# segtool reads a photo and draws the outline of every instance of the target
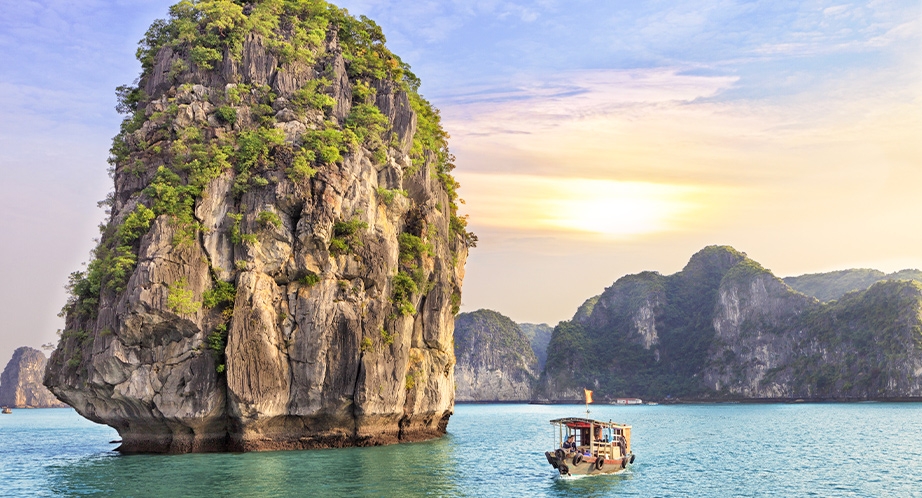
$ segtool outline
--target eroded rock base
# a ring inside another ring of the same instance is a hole
[[[265,427],[273,436],[252,433],[238,434],[227,433],[202,435],[188,434],[159,434],[122,432],[121,445],[114,450],[126,454],[146,454],[150,453],[165,454],[197,453],[302,450],[356,447],[369,447],[411,442],[417,442],[440,438],[446,434],[448,422],[451,414],[446,414],[436,421],[428,419],[417,422],[405,422],[397,432],[383,428],[373,432],[365,430],[363,434],[351,434],[331,432],[319,434],[287,433],[273,431],[271,426]],[[281,422],[283,428],[285,422]]]

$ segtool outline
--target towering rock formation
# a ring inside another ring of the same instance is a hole
[[[16,350],[0,376],[0,406],[16,408],[58,408],[67,406],[56,399],[52,394],[42,383],[47,361],[44,355],[38,350],[27,347],[21,347]]]
[[[115,188],[110,198],[111,218],[86,272],[72,274],[65,332],[50,362],[44,384],[88,419],[115,427],[123,438],[122,451],[173,452],[299,448],[381,444],[442,436],[453,407],[453,314],[457,312],[467,251],[476,239],[456,212],[457,183],[438,113],[417,92],[419,81],[385,45],[381,29],[367,18],[357,19],[321,0],[252,1],[202,0],[173,5],[168,19],[155,22],[137,50],[144,69],[137,86],[120,87],[119,109],[128,114],[111,149]]]
[[[510,318],[490,310],[479,310],[474,312],[458,314],[455,323],[455,353],[457,360],[455,367],[456,397],[457,401],[527,401],[531,399],[532,388],[537,376],[537,360],[528,339]]]
[[[580,308],[573,320],[557,325],[549,345],[547,365],[539,387],[540,396],[552,399],[578,399],[582,387],[594,388],[600,398],[617,396],[721,398],[812,398],[865,399],[922,397],[922,284],[909,280],[892,280],[876,283],[867,290],[847,294],[828,305],[796,291],[755,262],[732,248],[711,246],[694,255],[682,271],[670,277],[651,272],[625,276]]]

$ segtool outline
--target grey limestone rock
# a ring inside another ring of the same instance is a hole
[[[491,310],[480,310],[458,315],[455,325],[455,353],[458,361],[455,367],[456,397],[457,401],[529,401],[532,397],[532,390],[538,374],[536,357],[527,338],[516,323],[509,318]]]
[[[223,144],[239,134],[266,124],[262,88],[273,88],[272,125],[285,133],[283,143],[272,145],[267,156],[244,173],[235,160],[206,183],[194,201],[192,234],[170,214],[159,214],[135,243],[138,257],[123,288],[102,287],[95,305],[83,297],[70,303],[65,334],[51,358],[44,384],[88,419],[117,428],[124,452],[171,452],[286,449],[376,445],[442,436],[454,405],[453,303],[459,302],[468,245],[451,225],[452,200],[436,173],[433,155],[414,165],[407,153],[416,131],[416,117],[402,89],[376,82],[378,104],[398,142],[381,162],[364,145],[343,153],[342,159],[319,165],[313,178],[289,175],[304,134],[323,125],[323,111],[295,112],[290,104],[291,95],[322,71],[329,75],[330,87],[321,89],[335,101],[328,118],[342,125],[353,106],[352,83],[333,29],[315,66],[280,62],[257,33],[246,35],[239,58],[226,51],[211,71],[198,70],[183,50],[164,45],[138,86],[147,92],[139,110],[148,119],[126,138],[130,154],[115,165],[111,227],[119,227],[140,205],[153,206],[159,194],[149,187],[163,165],[176,171],[180,182],[187,182],[186,165],[175,161],[180,139],[194,126],[205,143]],[[418,237],[428,247],[409,262],[401,253],[400,236]],[[237,290],[231,302],[208,307],[208,298],[226,281]],[[399,273],[411,273],[415,286],[398,294]],[[215,115],[220,106],[233,106],[236,118],[232,123]],[[385,203],[381,188],[401,192]],[[238,103],[228,99],[231,91],[242,94]],[[396,295],[407,301],[398,308]]]
[[[47,361],[46,357],[38,350],[27,347],[21,347],[16,350],[0,376],[0,406],[15,408],[51,408],[66,407],[67,405],[57,400],[54,396],[42,383]]]

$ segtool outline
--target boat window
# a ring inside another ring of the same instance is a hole
[[[589,445],[588,433],[588,429],[578,429],[574,428],[568,430],[568,436],[571,435],[575,436],[575,442],[578,446]]]
[[[568,428],[567,433],[567,437],[572,436],[576,436],[574,441],[578,446],[583,444],[582,441],[582,431],[578,429],[572,428]]]

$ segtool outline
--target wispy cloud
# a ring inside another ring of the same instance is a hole
[[[732,76],[702,76],[683,74],[679,69],[664,68],[648,70],[626,70],[575,71],[555,74],[553,78],[538,82],[525,82],[520,85],[493,89],[485,88],[461,94],[444,96],[442,100],[455,137],[462,137],[466,134],[525,132],[532,133],[541,128],[557,128],[565,122],[612,114],[630,114],[633,109],[669,103],[688,103],[700,98],[713,96],[733,85],[737,78]]]
[[[913,181],[920,175],[902,167],[922,155],[911,137],[922,127],[922,100],[900,80],[885,81],[886,75],[825,85],[784,99],[726,101],[715,97],[733,88],[738,78],[725,76],[693,76],[676,69],[563,73],[538,85],[502,88],[493,93],[483,90],[447,99],[444,113],[458,157],[462,196],[469,198],[472,225],[524,233],[581,236],[575,232],[642,236],[693,229],[712,230],[736,226],[742,220],[789,220],[778,213],[853,211],[843,192],[855,193],[875,185],[879,192],[905,192],[899,184],[881,183],[881,168],[904,181]],[[617,211],[621,225],[604,226],[596,217],[599,211]],[[783,206],[775,206],[779,195],[787,199]],[[548,217],[548,210],[561,214],[558,218]]]

